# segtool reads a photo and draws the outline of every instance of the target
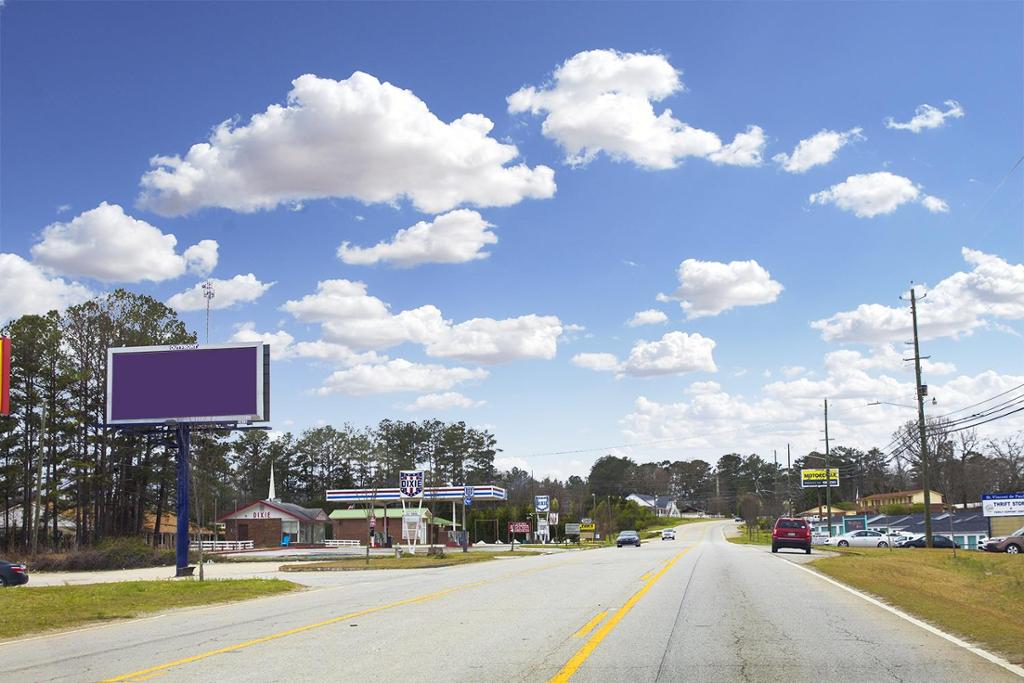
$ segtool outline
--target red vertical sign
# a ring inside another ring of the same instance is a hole
[[[11,354],[10,337],[0,337],[0,415],[9,415],[10,374]]]

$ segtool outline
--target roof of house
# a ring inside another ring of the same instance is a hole
[[[231,518],[238,513],[249,508],[262,504],[297,518],[301,521],[309,522],[324,521],[327,519],[326,513],[321,509],[304,508],[295,504],[271,500],[257,500],[242,506],[221,516],[217,521],[222,521]]]
[[[177,529],[177,517],[174,513],[165,512],[160,515],[160,533],[176,533]],[[155,513],[149,512],[144,512],[142,530],[149,533],[155,533],[157,517]],[[199,526],[195,522],[190,522],[189,526],[190,534],[199,530]],[[204,527],[202,531],[212,533],[212,530]]]
[[[913,533],[924,533],[924,516],[922,512],[909,515],[880,516],[869,519],[869,526],[876,527],[887,527]],[[953,525],[954,533],[981,534],[987,534],[989,525],[988,519],[978,512],[969,511],[953,514]],[[945,513],[931,515],[933,534],[949,535],[949,515]]]
[[[662,509],[667,509],[675,502],[675,498],[671,495],[659,496],[658,497],[646,494],[632,493],[629,497],[633,497],[639,499],[648,505],[650,505]]]
[[[626,497],[630,497],[639,499],[649,505],[655,505],[655,497],[650,495],[635,493],[633,493]]]
[[[882,493],[878,493],[862,497],[862,500],[872,500],[882,498],[886,498],[894,496],[905,496],[923,493],[924,489],[915,489],[913,490],[906,490]],[[930,490],[931,494],[941,495],[938,491]]]

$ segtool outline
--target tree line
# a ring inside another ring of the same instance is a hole
[[[196,337],[170,308],[151,297],[119,289],[58,313],[23,316],[4,325],[0,332],[12,339],[11,416],[0,417],[0,542],[3,548],[30,548],[36,539],[43,548],[65,545],[89,545],[105,538],[141,535],[147,515],[156,520],[155,539],[163,513],[173,511],[176,496],[175,447],[163,434],[134,433],[104,428],[108,347],[196,343]],[[279,498],[311,507],[323,507],[327,488],[394,485],[400,469],[424,468],[427,485],[489,483],[495,479],[494,458],[498,451],[493,433],[458,423],[430,419],[416,422],[385,419],[374,427],[318,426],[297,434],[249,430],[240,434],[223,430],[193,432],[192,493],[197,520],[207,527],[218,513],[266,495],[270,469],[273,463]],[[61,519],[74,522],[74,538],[61,534]]]
[[[741,500],[752,500],[766,516],[813,507],[821,490],[800,489],[799,469],[824,466],[824,453],[814,452],[795,457],[790,466],[757,454],[725,453],[714,463],[699,459],[636,463],[631,458],[608,455],[597,459],[587,476],[535,479],[529,470],[496,470],[497,440],[488,430],[432,419],[413,421],[384,419],[374,426],[318,426],[299,433],[200,431],[193,433],[193,507],[204,526],[226,510],[265,496],[272,465],[279,498],[309,507],[327,507],[324,494],[328,488],[395,486],[400,469],[424,469],[427,485],[494,484],[506,488],[510,500],[504,507],[471,510],[472,520],[509,520],[530,514],[534,495],[551,495],[565,522],[603,514],[609,525],[629,524],[638,513],[621,502],[631,493],[670,497],[679,504],[714,514],[737,514]],[[2,333],[12,338],[11,416],[0,418],[0,544],[5,548],[30,546],[37,527],[44,548],[68,541],[58,528],[61,517],[74,522],[73,544],[85,546],[108,537],[141,535],[145,518],[172,510],[175,498],[174,447],[163,435],[130,433],[104,428],[108,347],[195,343],[196,337],[169,307],[151,297],[119,289],[58,313],[23,316],[4,325]],[[977,501],[983,492],[1024,490],[1024,432],[997,440],[937,419],[926,426],[932,487],[957,504]],[[831,496],[836,504],[872,494],[921,487],[922,473],[917,423],[900,425],[888,447],[865,450],[841,446],[830,449],[830,464],[840,470],[840,485]]]

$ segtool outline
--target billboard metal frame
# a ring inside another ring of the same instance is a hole
[[[245,423],[269,421],[269,346],[260,341],[222,344],[181,344],[157,346],[109,347],[107,353],[106,406],[105,419],[108,426],[128,425],[189,424],[218,424],[244,422]],[[253,414],[176,417],[169,417],[163,420],[156,418],[124,419],[116,420],[112,419],[113,400],[112,393],[114,374],[114,355],[125,353],[135,353],[214,350],[229,348],[256,348],[256,404],[258,412]]]

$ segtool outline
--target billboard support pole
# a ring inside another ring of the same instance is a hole
[[[191,432],[189,424],[180,424],[176,426],[177,448],[176,466],[177,474],[177,496],[176,503],[177,525],[176,548],[176,577],[190,576],[192,571],[189,565],[189,467]]]

